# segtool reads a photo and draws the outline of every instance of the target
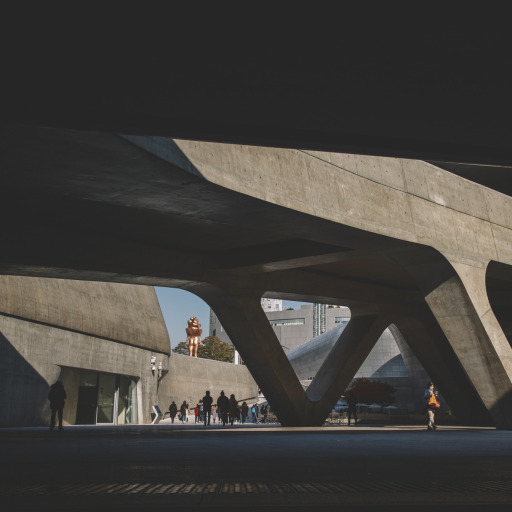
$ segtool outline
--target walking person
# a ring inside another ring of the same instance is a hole
[[[241,423],[244,424],[248,414],[249,410],[247,403],[244,401],[240,409],[241,415]]]
[[[435,423],[435,412],[440,406],[438,399],[437,401],[438,392],[434,385],[433,381],[431,381],[427,384],[427,388],[424,394],[424,398],[426,402],[426,407],[428,418],[427,430],[432,431],[436,431],[437,427]]]
[[[357,400],[353,392],[349,392],[349,393],[346,399],[348,407],[347,413],[348,425],[349,427],[351,422],[352,414],[354,417],[354,426],[357,426],[358,419],[357,416]]]
[[[180,407],[180,413],[181,417],[180,417],[182,424],[188,421],[188,416],[187,418],[188,412],[188,405],[185,400],[184,400]]]
[[[217,400],[217,405],[219,413],[219,420],[222,419],[223,426],[225,426],[227,422],[227,416],[229,408],[229,400],[225,395],[223,389],[220,393],[220,395]]]
[[[229,405],[229,421],[231,425],[233,425],[236,415],[238,402],[236,399],[234,394],[230,394]]]
[[[175,401],[172,401],[171,405],[169,407],[169,411],[172,424],[174,421],[178,411]]]
[[[198,403],[194,409],[195,423],[197,424],[199,421],[199,405]]]
[[[204,425],[210,425],[212,407],[213,399],[210,395],[210,392],[211,391],[207,390],[205,395],[202,400],[203,402]],[[215,423],[215,418],[214,421]]]
[[[67,397],[62,381],[58,380],[51,386],[48,395],[48,400],[50,401],[51,417],[50,426],[50,430],[54,430],[55,424],[56,415],[58,415],[58,420],[59,424],[58,429],[63,431],[63,409],[65,404],[65,400]]]

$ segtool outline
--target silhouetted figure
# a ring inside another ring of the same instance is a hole
[[[59,430],[63,429],[62,421],[63,419],[63,410],[67,396],[63,385],[61,381],[59,380],[51,386],[48,395],[48,399],[50,402],[51,415],[50,430],[54,430],[55,424],[56,414],[58,414]]]
[[[236,399],[234,394],[230,394],[229,405],[229,420],[231,425],[233,425],[235,417],[236,417],[238,401]]]
[[[171,421],[173,424],[178,411],[175,401],[172,401],[171,406],[170,404],[169,409]]]
[[[202,398],[203,403],[204,425],[210,425],[212,407],[213,399],[210,395],[210,391],[208,389],[205,396]]]
[[[357,426],[358,419],[357,416],[357,400],[353,392],[349,393],[346,400],[347,402],[348,408],[347,412],[348,426],[350,426],[352,415],[354,416],[354,426]]]
[[[188,421],[188,409],[189,407],[185,400],[184,400],[181,406],[180,405],[181,422],[184,423],[187,421]]]
[[[268,407],[267,405],[263,405],[261,408],[261,411],[260,411],[263,417],[262,418],[261,423],[265,423],[268,415]]]
[[[227,416],[229,408],[229,404],[230,404],[229,400],[225,395],[223,389],[220,393],[220,395],[217,400],[217,404],[218,410],[220,414],[220,419],[221,417],[223,425],[224,427],[227,421]]]
[[[241,423],[244,424],[248,414],[249,410],[247,403],[244,401],[240,409],[241,415]]]

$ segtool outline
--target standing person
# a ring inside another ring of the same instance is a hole
[[[173,423],[177,414],[177,406],[174,400],[171,404],[169,407],[169,411],[172,424]]]
[[[199,404],[196,404],[196,407],[194,409],[195,423],[198,423],[199,421]]]
[[[211,391],[207,390],[205,395],[202,399],[203,403],[204,425],[210,425],[211,414],[213,398],[210,396],[210,392]],[[214,421],[215,423],[215,418]]]
[[[63,424],[62,426],[63,416],[63,409],[65,404],[65,400],[67,397],[62,381],[58,380],[51,386],[48,395],[48,399],[50,402],[51,415],[50,430],[54,430],[55,424],[56,414],[58,414],[58,418],[59,424],[58,429],[63,431]]]
[[[182,424],[188,421],[187,415],[188,413],[188,405],[185,400],[184,400],[180,407],[181,420]]]
[[[253,418],[252,421],[254,423],[258,423],[258,418],[259,410],[258,405],[259,404],[255,403],[252,408],[251,410]]]
[[[229,421],[231,425],[233,425],[236,414],[238,402],[236,399],[234,394],[230,394],[229,405]]]
[[[213,420],[213,423],[215,423],[216,419],[219,419],[220,422],[220,418],[218,414],[218,409],[216,404],[213,404],[212,407],[212,411],[211,416]]]
[[[224,427],[227,421],[227,415],[229,408],[229,400],[225,395],[223,389],[220,393],[220,395],[217,400],[217,405],[219,413],[219,421],[221,418]]]
[[[261,409],[261,413],[263,416],[262,421],[260,422],[265,423],[268,415],[268,407],[265,403],[265,405],[263,405]]]
[[[241,415],[241,423],[244,424],[248,414],[249,410],[247,403],[244,401],[240,409]]]
[[[434,385],[433,381],[431,381],[427,384],[427,388],[424,394],[424,398],[426,402],[426,408],[428,416],[428,421],[427,430],[432,430],[434,431],[438,428],[435,424],[435,412],[438,407],[438,399],[437,401],[438,392]]]
[[[348,422],[348,426],[350,426],[351,418],[353,414],[354,417],[354,426],[357,426],[358,419],[357,416],[357,400],[353,392],[349,392],[349,393],[346,400],[347,402],[348,407],[347,416]]]

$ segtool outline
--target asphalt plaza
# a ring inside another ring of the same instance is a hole
[[[0,503],[19,510],[46,507],[71,510],[102,509],[174,509],[178,510],[242,508],[248,510],[272,507],[284,510],[334,510],[343,505],[344,510],[411,510],[422,510],[434,506],[438,510],[508,510],[512,503],[512,432],[485,428],[442,426],[435,432],[429,432],[422,426],[284,428],[276,426],[248,425],[234,427],[160,424],[162,425],[69,427],[62,431],[49,431],[45,427],[1,429],[0,436],[2,459]]]

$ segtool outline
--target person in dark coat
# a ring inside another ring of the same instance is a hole
[[[188,411],[189,407],[185,399],[180,407],[181,422],[184,423],[187,421],[188,421]]]
[[[229,400],[225,395],[223,389],[220,393],[220,395],[217,400],[217,404],[218,410],[220,413],[220,418],[222,419],[223,425],[224,427],[226,424],[227,420],[227,416],[229,408]]]
[[[54,430],[55,424],[56,414],[58,414],[58,418],[59,424],[58,429],[63,431],[63,424],[62,426],[63,416],[63,410],[67,396],[62,382],[59,380],[51,386],[48,395],[48,399],[50,402],[51,415],[50,430]]]
[[[230,394],[229,405],[229,421],[232,426],[236,417],[238,401],[236,399],[234,394]]]
[[[246,402],[244,401],[242,404],[240,411],[241,411],[241,420],[242,424],[244,424],[248,414],[249,410],[249,408]]]
[[[205,395],[202,400],[203,401],[204,421],[204,425],[210,425],[211,414],[213,399],[210,395],[210,391],[208,390],[207,390]]]
[[[177,413],[177,406],[174,400],[169,407],[170,417],[173,424]]]

